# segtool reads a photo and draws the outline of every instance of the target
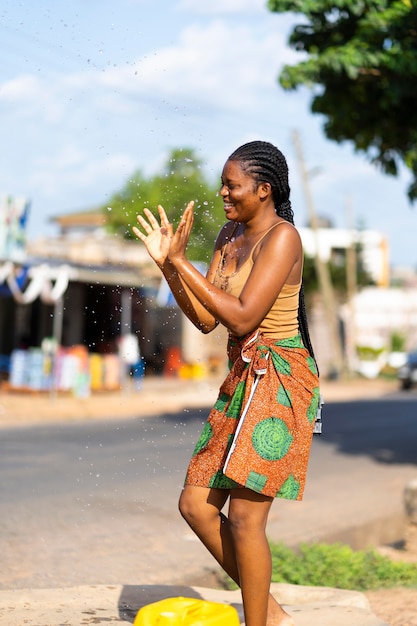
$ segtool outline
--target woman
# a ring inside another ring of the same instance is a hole
[[[268,514],[274,497],[302,499],[309,453],[319,401],[318,374],[309,337],[301,286],[303,262],[301,239],[293,224],[287,164],[281,152],[269,142],[254,141],[239,147],[228,159],[223,169],[220,190],[227,222],[220,231],[207,275],[203,277],[187,259],[185,253],[193,221],[193,202],[188,204],[175,234],[163,208],[158,206],[160,222],[145,208],[146,221],[141,215],[137,218],[142,230],[133,229],[165,276],[180,307],[193,323],[204,333],[212,331],[220,321],[229,331],[228,352],[231,365],[230,371],[220,389],[217,401],[209,416],[191,459],[179,504],[181,514],[203,543],[227,573],[241,588],[246,626],[293,626],[294,622],[269,593],[271,574],[271,555],[265,532]],[[229,498],[227,517],[221,511]]]

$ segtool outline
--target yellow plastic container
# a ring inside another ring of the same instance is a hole
[[[142,607],[137,614],[133,626],[240,626],[240,622],[237,610],[228,605],[193,598],[175,597],[165,599]]]

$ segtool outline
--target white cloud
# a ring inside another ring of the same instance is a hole
[[[176,44],[158,49],[127,65],[112,67],[105,70],[73,73],[60,76],[53,81],[34,76],[22,76],[0,85],[0,102],[14,107],[14,112],[27,117],[41,118],[46,122],[56,124],[64,121],[70,124],[71,113],[83,107],[120,114],[136,113],[141,106],[156,107],[166,100],[178,106],[203,110],[252,111],[262,102],[265,90],[277,92],[276,79],[281,64],[294,61],[295,54],[287,48],[282,34],[261,31],[246,25],[235,25],[219,20],[215,20],[204,26],[193,24],[182,31]]]
[[[14,103],[21,100],[30,101],[33,95],[39,92],[39,80],[37,77],[30,75],[24,75],[8,81],[0,85],[0,100],[6,103]]]
[[[57,153],[46,156],[39,157],[34,164],[28,183],[47,197],[51,197],[55,194],[64,190],[86,189],[101,184],[106,190],[111,183],[118,185],[120,181],[126,179],[137,167],[137,163],[130,155],[118,153],[105,155],[101,158],[92,159],[90,153],[81,149],[76,144],[68,144],[61,147]]]
[[[217,20],[206,26],[193,25],[183,30],[178,44],[157,50],[154,54],[145,56],[138,60],[134,67],[113,68],[95,76],[98,83],[112,89],[119,94],[150,94],[152,98],[161,97],[173,98],[192,107],[195,103],[205,107],[212,107],[230,110],[251,110],[262,98],[262,89],[275,89],[276,77],[280,64],[294,60],[294,53],[288,50],[282,36],[260,33],[246,26],[231,27],[223,21]]]
[[[65,87],[65,79],[60,79],[53,83],[45,80],[43,78],[31,75],[23,75],[9,81],[4,82],[0,87],[0,103],[5,107],[9,107],[9,111],[8,115],[18,116],[25,119],[35,119],[38,123],[43,122],[54,124],[61,122],[65,116],[66,107],[70,101],[71,95]],[[67,99],[65,95],[67,92]]]
[[[208,2],[202,2],[199,0],[181,0],[178,6],[179,10],[190,12],[196,14],[212,14],[243,13],[258,13],[261,11],[266,11],[266,0],[211,0]]]

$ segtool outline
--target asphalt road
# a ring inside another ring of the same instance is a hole
[[[2,430],[0,446],[0,552],[2,561],[0,588],[54,587],[81,584],[141,584],[185,582],[213,569],[214,564],[179,517],[176,505],[187,464],[207,411],[194,410],[168,415],[90,423],[62,424]],[[326,404],[324,414],[324,434],[314,439],[305,499],[301,503],[277,501],[272,508],[268,530],[271,539],[290,543],[332,537],[352,527],[361,527],[397,516],[402,512],[402,487],[417,474],[417,395],[397,393],[390,399]]]

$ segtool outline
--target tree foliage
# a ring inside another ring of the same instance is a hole
[[[329,261],[328,267],[332,284],[335,291],[340,301],[345,301],[347,297],[347,257],[337,262],[333,260]],[[303,282],[306,298],[309,304],[311,296],[319,291],[319,285],[314,258],[307,255],[304,256]],[[361,246],[356,246],[357,259],[356,266],[356,283],[358,288],[376,284],[365,268],[363,263]]]
[[[295,26],[289,40],[290,47],[308,56],[298,64],[284,67],[279,79],[282,86],[289,90],[305,85],[313,89],[312,112],[325,115],[324,131],[327,137],[338,142],[351,140],[356,150],[363,152],[387,174],[397,175],[401,164],[405,164],[412,174],[412,181],[408,189],[408,195],[411,201],[417,200],[417,6],[416,0],[272,0],[268,0],[270,11],[302,14],[307,20]]]
[[[216,236],[225,218],[221,203],[217,196],[218,187],[208,182],[203,172],[201,160],[197,157],[192,149],[182,148],[171,151],[160,173],[146,179],[141,171],[137,171],[126,183],[122,189],[113,195],[102,210],[106,212],[108,225],[111,231],[116,232],[128,239],[133,238],[132,227],[137,224],[136,216],[143,213],[143,209],[147,207],[157,214],[157,207],[160,203],[166,210],[170,220],[176,225],[188,202],[195,200],[195,221],[188,248],[190,260],[208,261],[212,252]]]

